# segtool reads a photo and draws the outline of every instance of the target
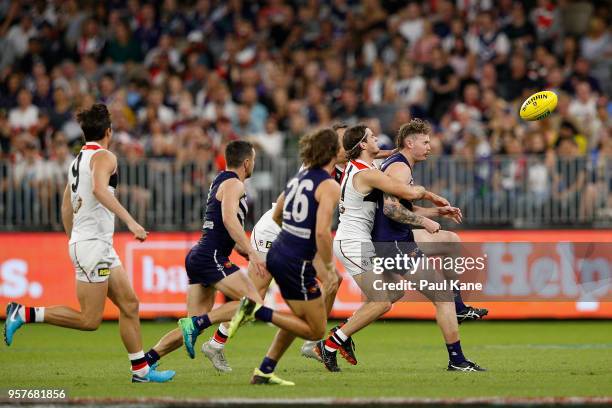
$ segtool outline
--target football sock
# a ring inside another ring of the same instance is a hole
[[[145,357],[149,365],[150,366],[151,366],[161,359],[160,358],[159,354],[152,348],[145,354]]]
[[[148,364],[143,351],[141,350],[140,352],[128,354],[131,364],[132,368],[131,368],[133,375],[140,377],[145,377],[149,372],[149,364]]]
[[[460,341],[450,344],[446,344],[449,356],[449,360],[454,364],[460,364],[467,360],[466,359],[463,354],[461,348]]]
[[[223,348],[226,342],[228,337],[227,333],[227,329],[222,325],[219,325],[218,329],[217,330],[211,340],[211,346],[218,349]]]
[[[462,312],[463,310],[467,308],[462,299],[461,293],[459,289],[455,289],[453,290],[454,294],[454,301],[455,305],[456,313]]]
[[[347,341],[348,337],[343,333],[341,329],[337,329],[336,331],[326,339],[324,347],[329,352],[336,352],[338,348],[339,348]]]
[[[18,314],[24,322],[29,323],[39,323],[44,322],[45,307],[29,307],[23,306],[18,309]]]
[[[273,309],[269,308],[265,306],[262,306],[255,312],[254,317],[258,320],[266,322],[270,322],[272,321]]]
[[[205,329],[211,326],[212,324],[207,314],[202,314],[204,315],[196,316],[192,317],[192,319],[194,326],[198,332],[202,332]]]
[[[262,362],[260,366],[260,372],[261,370],[264,374],[268,374],[273,373],[277,364],[277,361],[268,357],[265,357]]]

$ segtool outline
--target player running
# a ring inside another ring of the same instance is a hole
[[[261,298],[249,278],[242,273],[236,273],[241,269],[229,260],[229,256],[234,248],[251,262],[254,268],[264,267],[256,251],[251,247],[243,226],[248,207],[246,199],[244,181],[252,176],[256,154],[251,143],[244,141],[233,141],[228,144],[225,151],[227,169],[219,173],[211,184],[205,210],[202,235],[199,241],[187,254],[185,264],[189,282],[187,294],[187,312],[189,317],[180,319],[178,328],[166,334],[146,355],[149,364],[156,364],[161,357],[179,348],[184,344],[189,356],[195,358],[194,344],[199,334],[213,324],[230,320],[239,305],[237,300],[246,295],[261,303]],[[226,303],[211,311],[217,289],[227,297],[235,300]]]
[[[391,242],[397,250],[393,254],[411,251],[412,257],[419,257],[420,251],[415,243],[410,224],[414,222],[414,214],[403,207],[411,204],[394,195],[385,193],[382,197],[378,197],[379,202],[376,210],[372,240],[378,242]],[[413,184],[411,169],[416,162],[426,159],[429,149],[429,127],[425,122],[416,119],[401,127],[398,136],[398,144],[400,151],[391,156],[382,164],[381,169],[384,173],[398,181],[407,184]],[[391,293],[392,298],[382,302],[366,302],[342,328],[324,342],[319,343],[318,347],[327,368],[331,371],[338,371],[335,351],[342,346],[346,337],[350,336],[390,310],[392,303],[401,298],[401,292],[398,297]],[[436,320],[443,334],[449,355],[448,371],[485,371],[485,369],[466,359],[461,350],[458,331],[458,324],[453,303],[430,298],[436,307]],[[449,206],[446,200],[439,197],[432,201],[439,206],[436,213],[460,221],[461,215],[459,209]],[[360,269],[356,281],[365,293],[372,290],[372,273],[366,269]],[[439,228],[438,224],[424,217],[419,222],[431,233],[435,233]],[[336,237],[338,250],[342,251],[344,241],[340,231],[343,227],[342,220]],[[353,263],[352,256],[348,255],[343,258],[344,265]],[[436,228],[430,228],[433,222]],[[347,131],[345,138],[350,136]],[[358,271],[354,266],[353,270]]]
[[[282,216],[282,211],[284,203],[284,191],[279,196],[276,203],[261,217],[254,227],[251,234],[251,247],[255,249],[264,260],[272,244],[281,232]],[[224,347],[227,341],[227,329],[228,323],[222,323],[209,341],[203,343],[201,350],[219,372],[230,372],[231,368],[225,358]],[[328,315],[331,311],[337,291],[342,280],[340,273],[336,270],[334,275],[327,274],[321,264],[321,267],[315,267],[317,278],[320,282],[325,296],[325,304]],[[332,176],[339,184],[346,160],[345,152],[341,145],[344,132],[348,126],[339,122],[331,128],[338,134],[339,148]],[[266,271],[260,274],[249,262],[248,274],[253,283],[263,299],[272,280],[272,276]],[[315,342],[306,340],[300,350],[304,356],[310,358],[321,359],[314,351]],[[316,256],[313,261],[315,265],[321,261]]]
[[[331,227],[333,215],[340,195],[339,186],[330,175],[335,165],[336,156],[339,148],[337,134],[331,129],[324,129],[304,137],[300,141],[300,154],[305,168],[289,181],[285,190],[285,199],[282,208],[282,230],[277,238],[272,244],[266,259],[267,269],[277,282],[283,297],[292,311],[309,329],[309,333],[301,333],[289,327],[280,327],[287,330],[279,332],[259,368],[255,368],[251,384],[295,385],[293,382],[283,380],[274,374],[277,363],[296,336],[312,340],[320,339],[324,334],[327,321],[327,313],[320,288],[315,278],[317,274],[316,268],[324,268],[323,274],[332,275],[336,274],[333,260]],[[264,307],[247,298],[244,298],[238,311],[230,323],[229,330],[229,338],[233,335],[241,324],[254,318],[275,323],[273,319],[262,319],[257,316]],[[318,265],[312,263],[316,255],[322,262]]]
[[[179,320],[179,328],[167,333],[147,354],[147,358],[153,365],[164,355],[184,345],[190,357],[195,358],[194,345],[200,333],[213,324],[228,321],[234,314],[240,302],[230,301],[208,313],[214,303],[216,288],[230,299],[238,299],[245,296],[257,303],[253,317],[282,327],[305,338],[316,339],[319,331],[303,320],[291,314],[274,312],[271,308],[260,306],[263,301],[248,276],[239,272],[240,268],[229,260],[229,256],[234,248],[249,260],[256,273],[263,273],[263,265],[256,251],[250,244],[243,227],[247,209],[244,181],[252,175],[255,161],[255,152],[251,143],[243,141],[235,141],[228,144],[225,154],[228,170],[219,173],[211,185],[207,202],[202,236],[199,242],[191,249],[186,258],[186,270],[189,280],[187,300],[188,317]]]
[[[81,311],[65,306],[39,307],[28,307],[15,303],[8,303],[4,332],[6,345],[11,346],[16,330],[26,323],[45,323],[73,329],[91,331],[98,328],[102,320],[105,301],[107,297],[119,308],[119,327],[122,341],[128,353],[132,369],[132,383],[153,382],[167,382],[175,376],[174,370],[157,371],[147,363],[142,348],[139,314],[139,302],[113,246],[115,215],[124,222],[137,240],[144,241],[148,233],[133,218],[115,197],[114,192],[117,185],[117,158],[108,149],[113,132],[109,113],[105,104],[94,104],[90,109],[79,113],[77,117],[83,131],[86,144],[72,163],[69,173],[69,179],[63,196],[62,209],[62,220],[69,239],[69,253],[76,272],[76,289]]]

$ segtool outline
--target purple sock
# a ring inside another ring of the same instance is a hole
[[[197,332],[201,332],[205,329],[211,326],[212,324],[207,314],[203,314],[205,315],[191,317],[195,328],[199,331]]]
[[[276,368],[277,361],[267,357],[265,357],[262,362],[260,366],[260,371],[261,371],[265,374],[269,374],[273,372],[274,372],[275,366]]]
[[[267,308],[269,307],[262,306],[256,311],[254,317],[258,320],[260,320],[266,322],[270,322],[272,321],[273,309]]]

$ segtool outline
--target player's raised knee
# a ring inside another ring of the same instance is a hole
[[[312,335],[306,340],[316,341],[321,339],[325,337],[326,331],[326,327],[327,326],[323,325],[322,326],[318,326],[314,328],[312,328]]]
[[[386,301],[376,302],[376,304],[379,310],[378,311],[380,315],[384,314],[390,311],[395,300],[391,301]]]
[[[97,330],[100,325],[102,321],[102,315],[98,315],[100,316],[95,316],[87,317],[87,316],[83,319],[81,329],[87,331],[93,331]]]

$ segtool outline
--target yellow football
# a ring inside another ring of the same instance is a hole
[[[534,121],[542,119],[548,116],[553,112],[557,105],[558,99],[556,94],[551,91],[541,91],[530,96],[522,105],[520,109],[520,117],[527,121]]]

